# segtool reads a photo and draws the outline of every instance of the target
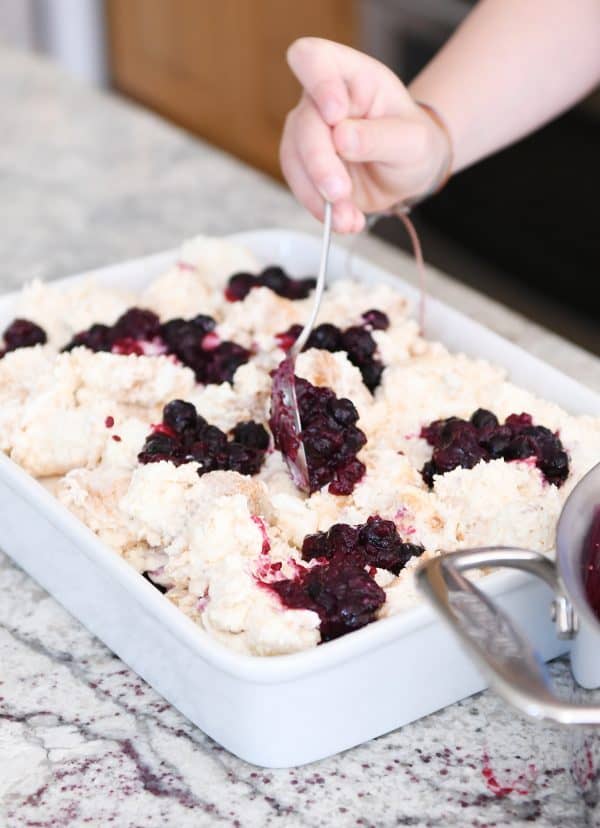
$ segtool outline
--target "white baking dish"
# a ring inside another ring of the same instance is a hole
[[[483,688],[486,684],[444,625],[426,605],[376,623],[305,653],[269,658],[238,655],[209,637],[64,508],[42,486],[0,453],[0,545],[9,555],[151,685],[210,736],[244,760],[269,768],[299,765],[336,753],[417,719]],[[513,380],[576,413],[600,414],[600,396],[433,298],[427,307],[427,333],[453,349],[492,360],[509,368]],[[485,587],[526,631],[546,659],[566,651],[566,642],[557,640],[549,616],[550,590],[520,573],[506,572],[485,578]],[[231,237],[251,248],[264,263],[278,262],[296,276],[316,271],[319,254],[319,239],[300,233],[264,229]],[[177,258],[173,251],[95,271],[94,276],[99,283],[143,287]],[[389,282],[414,301],[416,289],[363,260],[355,259],[352,271],[364,280]],[[346,251],[333,247],[330,260],[331,279],[346,276]],[[0,299],[0,325],[13,317],[14,295]]]

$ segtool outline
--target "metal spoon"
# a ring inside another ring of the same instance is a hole
[[[310,491],[308,464],[301,434],[302,426],[296,392],[295,381],[295,363],[298,355],[304,347],[314,327],[320,307],[325,284],[331,235],[332,215],[332,205],[325,201],[324,221],[320,263],[311,314],[302,331],[287,355],[274,373],[271,395],[271,427],[274,435],[276,447],[282,452],[296,486],[306,492]]]

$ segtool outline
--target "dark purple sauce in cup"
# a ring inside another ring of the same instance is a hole
[[[600,505],[596,510],[590,529],[586,537],[584,548],[583,560],[584,568],[584,586],[587,599],[596,616],[600,621]]]

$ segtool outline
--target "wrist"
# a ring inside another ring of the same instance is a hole
[[[453,172],[454,153],[452,137],[443,118],[435,108],[423,101],[415,100],[415,104],[422,120],[427,125],[428,141],[427,154],[432,160],[430,173],[424,186],[419,193],[403,201],[403,206],[408,209],[441,191],[445,187]]]
[[[439,156],[439,161],[438,170],[434,179],[430,187],[431,194],[435,194],[445,187],[453,173],[454,153],[453,140],[447,125],[443,117],[434,106],[420,100],[415,100],[416,104],[427,117],[432,121],[435,126],[438,137],[438,147],[441,142],[441,150]]]

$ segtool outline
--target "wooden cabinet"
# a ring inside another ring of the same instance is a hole
[[[296,38],[303,35],[315,35],[351,44],[356,42],[356,8],[352,0],[164,0],[108,0],[107,9],[112,75],[116,88],[211,142],[273,175],[279,175],[278,144],[285,115],[298,98],[299,88],[285,61],[285,49]]]

